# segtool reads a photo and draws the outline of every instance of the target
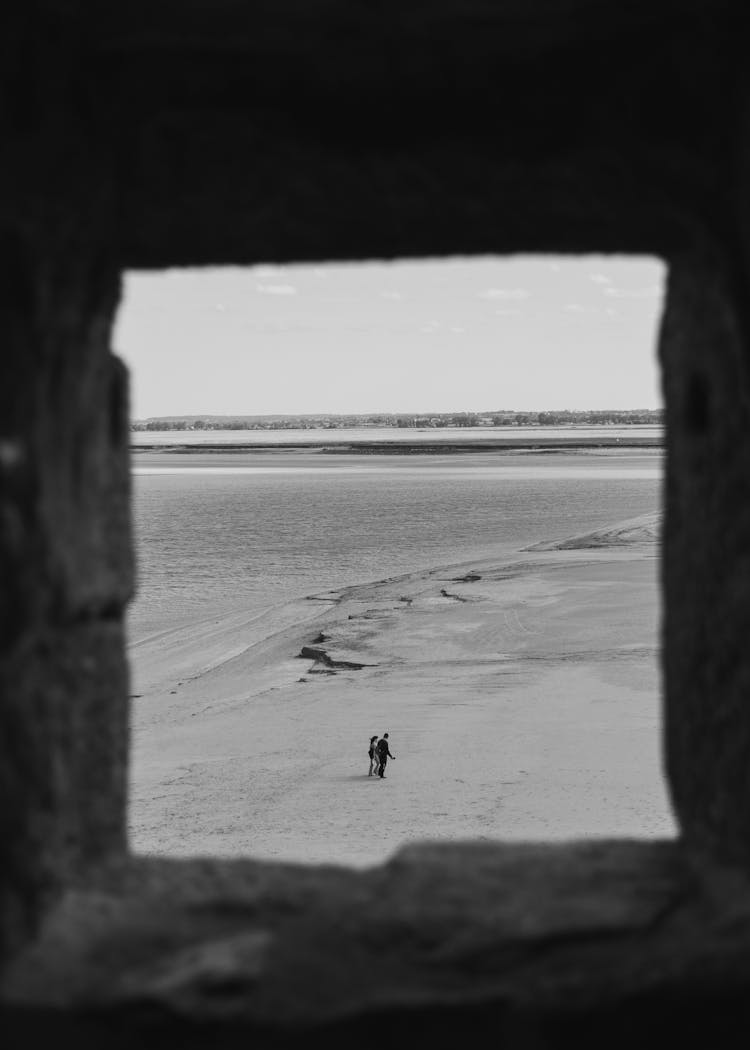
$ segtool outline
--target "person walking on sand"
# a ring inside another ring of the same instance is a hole
[[[389,749],[388,733],[386,732],[378,742],[377,747],[377,751],[379,759],[379,763],[378,774],[381,778],[385,778],[385,770],[388,758],[395,759]]]
[[[375,735],[370,738],[369,749],[369,754],[370,766],[368,776],[372,776],[378,773],[380,764],[377,746],[378,737]]]

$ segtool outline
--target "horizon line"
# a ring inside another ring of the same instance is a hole
[[[639,407],[629,408],[539,408],[477,410],[479,409],[433,410],[414,411],[408,410],[389,411],[331,412],[322,411],[316,412],[214,413],[209,412],[195,413],[167,413],[131,418],[130,423],[172,419],[231,419],[244,420],[248,419],[331,418],[363,418],[373,416],[406,417],[412,416],[427,417],[473,415],[482,416],[554,413],[559,414],[602,413],[664,413],[664,408]]]

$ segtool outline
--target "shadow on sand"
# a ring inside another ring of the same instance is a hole
[[[379,778],[374,775],[368,778],[367,772],[363,774],[353,774],[333,776],[333,777],[328,778],[334,781],[345,782],[350,782],[361,781],[368,782]]]

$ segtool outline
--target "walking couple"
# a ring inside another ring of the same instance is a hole
[[[377,775],[381,778],[385,778],[385,770],[388,758],[395,759],[389,750],[388,733],[384,733],[383,737],[379,741],[377,735],[370,738],[369,752],[370,766],[368,776]]]

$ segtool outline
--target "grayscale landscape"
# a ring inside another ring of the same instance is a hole
[[[659,836],[673,832],[660,768],[658,642],[659,503],[663,456],[661,449],[611,447],[547,452],[487,449],[481,453],[361,455],[315,449],[259,452],[134,451],[134,502],[141,585],[130,616],[133,716],[131,839],[140,852],[235,855],[365,865],[381,862],[409,840],[465,838],[548,839],[611,834]],[[394,756],[385,782],[367,776],[367,741],[389,730]]]
[[[129,820],[132,846],[148,854],[221,855],[366,866],[380,863],[410,841],[472,838],[545,840],[616,835],[656,837],[674,833],[660,761],[659,580],[664,424],[654,346],[666,270],[656,258],[483,257],[130,273],[114,342],[133,372],[130,432],[137,591],[128,613],[132,739]],[[393,755],[384,780],[369,776],[369,739],[388,732]]]

